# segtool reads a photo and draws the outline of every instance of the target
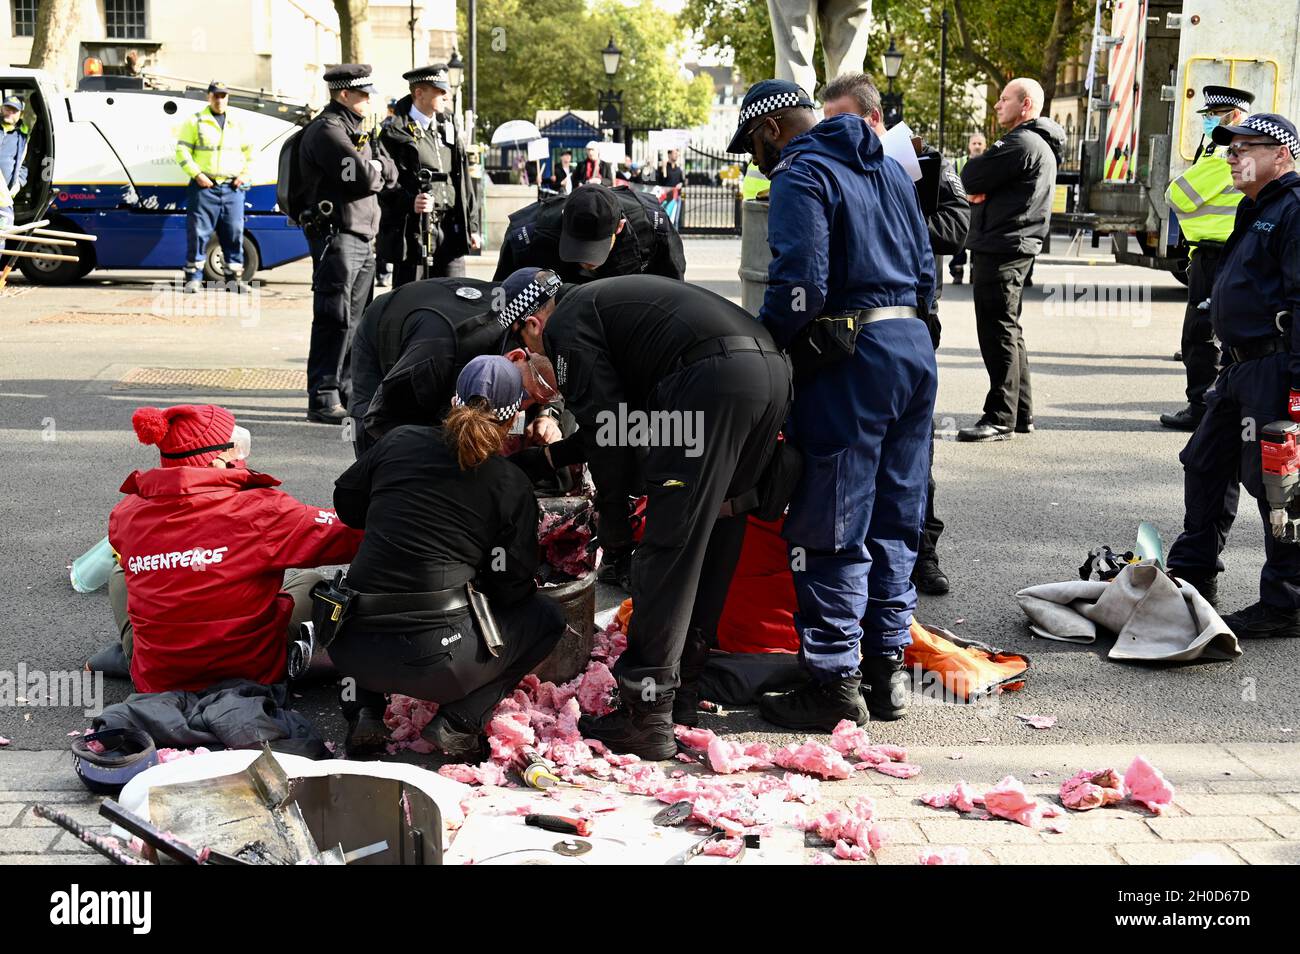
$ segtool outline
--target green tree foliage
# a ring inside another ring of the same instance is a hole
[[[523,0],[480,0],[478,7],[478,105],[481,135],[508,119],[532,119],[538,109],[595,110],[598,91],[609,87],[600,53],[612,36],[624,55],[612,87],[623,91],[624,124],[657,127],[686,127],[707,121],[713,90],[706,76],[690,82],[679,72],[681,29],[676,19],[645,0],[631,7],[616,0],[606,0],[589,10],[585,0],[549,0],[544,4]],[[464,0],[459,9],[460,36],[468,34]]]

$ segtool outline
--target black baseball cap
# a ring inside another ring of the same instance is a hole
[[[618,201],[612,190],[604,185],[581,185],[566,199],[562,213],[562,228],[558,251],[562,260],[573,263],[586,263],[597,267],[605,262],[611,250],[611,239],[615,234],[622,216]]]
[[[206,91],[209,94],[228,95],[228,89],[223,81],[217,80],[212,80],[209,84]]]

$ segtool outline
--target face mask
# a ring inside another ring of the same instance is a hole
[[[232,432],[231,441],[234,445],[234,449],[236,456],[236,460],[242,461],[248,458],[251,451],[251,435],[249,431],[239,426],[235,426]]]
[[[1203,134],[1206,136],[1211,136],[1213,132],[1220,124],[1221,117],[1212,115],[1207,115],[1203,117]]]

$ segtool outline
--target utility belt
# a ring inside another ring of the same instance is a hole
[[[903,318],[919,318],[917,308],[910,306],[891,306],[820,315],[803,327],[788,348],[796,377],[802,378],[842,360],[855,352],[857,334],[867,325],[880,321]]]
[[[1230,356],[1235,364],[1270,356],[1277,353],[1290,353],[1290,335],[1286,334],[1279,337],[1266,339],[1237,346],[1223,346],[1224,353]]]
[[[410,612],[448,613],[467,607],[475,620],[486,647],[493,656],[499,656],[504,644],[500,631],[486,597],[469,583],[441,590],[419,593],[381,594],[362,593],[347,587],[345,571],[338,570],[333,580],[319,582],[312,590],[312,617],[315,639],[320,646],[327,648],[339,634],[347,621],[356,616],[377,616]]]

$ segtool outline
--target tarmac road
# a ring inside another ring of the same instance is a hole
[[[948,523],[939,551],[954,588],[946,598],[923,598],[918,618],[1032,656],[1028,689],[981,708],[918,703],[906,721],[872,727],[874,740],[938,746],[976,742],[1044,744],[1293,741],[1300,722],[1294,677],[1300,642],[1250,644],[1238,661],[1155,668],[1105,661],[1106,642],[1090,648],[1031,639],[1012,594],[1032,583],[1071,579],[1091,546],[1131,547],[1139,521],[1151,519],[1170,543],[1182,523],[1182,481],[1177,456],[1187,436],[1160,428],[1155,417],[1183,406],[1183,369],[1173,361],[1186,296],[1168,274],[1051,257],[1038,263],[1024,309],[1033,373],[1037,433],[994,445],[969,445],[940,438],[936,452],[939,515]],[[150,285],[164,274],[93,276],[72,288],[31,288],[19,277],[0,296],[0,509],[5,543],[0,551],[0,670],[75,670],[113,635],[106,594],[76,595],[68,585],[67,565],[103,535],[122,477],[157,460],[130,432],[130,411],[144,403],[223,402],[254,433],[253,466],[282,478],[286,490],[307,502],[329,502],[333,479],[353,458],[339,431],[303,420],[305,397],[297,391],[152,391],[114,387],[135,368],[260,368],[302,372],[310,317],[307,267],[301,263],[267,272],[256,313],[218,317],[154,316],[179,302]],[[945,289],[937,428],[949,436],[978,417],[987,383],[976,341],[969,285]],[[1220,602],[1229,611],[1256,600],[1263,530],[1248,500],[1225,555]],[[65,749],[68,732],[89,724],[79,709],[0,706],[0,732],[17,749]],[[690,278],[737,299],[737,240],[688,240]],[[342,738],[330,688],[310,688],[301,703],[334,738]],[[704,723],[733,732],[767,732],[755,713],[737,712]],[[1059,726],[1043,732],[1025,728],[1014,713],[1055,715]],[[107,682],[106,703],[126,695],[125,684]],[[619,595],[602,589],[601,605],[612,605]],[[491,259],[470,272],[491,274]]]

